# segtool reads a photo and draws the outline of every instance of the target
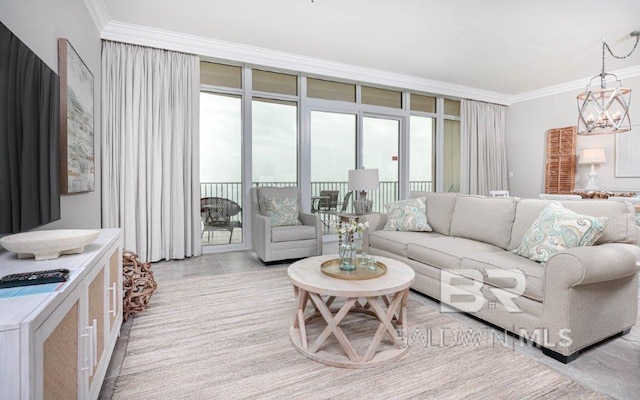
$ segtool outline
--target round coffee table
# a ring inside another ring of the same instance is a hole
[[[296,312],[290,330],[290,338],[296,349],[309,358],[328,365],[346,368],[367,368],[383,364],[400,358],[408,351],[407,340],[407,317],[406,308],[410,285],[414,282],[415,272],[404,263],[385,257],[376,258],[387,266],[387,273],[380,277],[367,280],[345,280],[331,277],[323,274],[319,266],[325,261],[336,259],[337,255],[326,255],[304,259],[293,263],[288,269],[288,276],[293,285],[297,303]],[[349,313],[359,313],[375,317],[379,323],[371,334],[372,338],[363,355],[358,353],[339,324]],[[311,321],[321,317],[327,325],[316,338],[310,338],[308,326]],[[344,353],[327,351],[321,347],[333,333]],[[386,333],[390,334],[394,346],[377,351]],[[341,306],[332,308],[336,299],[344,300]],[[308,308],[311,312],[304,313]]]

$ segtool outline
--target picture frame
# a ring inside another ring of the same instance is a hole
[[[61,194],[66,194],[90,192],[95,190],[95,164],[94,129],[95,124],[94,113],[94,77],[90,70],[70,43],[66,38],[58,38],[60,89],[60,167]]]
[[[619,178],[632,177],[640,177],[640,162],[638,162],[638,156],[640,153],[640,129],[632,129],[631,131],[615,134],[615,177]]]

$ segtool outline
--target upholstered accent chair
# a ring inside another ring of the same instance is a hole
[[[296,225],[289,221],[284,222],[287,218],[280,218],[274,217],[272,208],[274,204],[280,203],[285,204],[284,209],[290,209],[293,204],[297,205],[297,210],[300,211],[300,194],[297,187],[261,187],[259,188],[251,188],[250,193],[251,200],[252,240],[253,249],[262,261],[267,262],[308,257],[322,254],[322,226],[320,218],[317,214],[311,214],[299,213],[298,218],[300,225]]]

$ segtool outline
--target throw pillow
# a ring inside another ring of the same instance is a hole
[[[299,211],[296,197],[290,198],[276,198],[264,195],[262,199],[261,209],[264,210],[264,215],[268,217],[272,226],[302,225],[298,218],[299,218]]]
[[[512,251],[517,254],[538,262],[547,262],[552,255],[562,250],[569,248],[593,245],[602,234],[608,222],[606,217],[599,218],[578,214],[565,208],[559,203],[552,203],[545,208],[524,235],[518,248]]]
[[[426,211],[426,197],[414,198],[394,202],[385,205],[387,216],[387,221],[383,230],[392,231],[424,231],[429,232],[433,230],[427,222]]]

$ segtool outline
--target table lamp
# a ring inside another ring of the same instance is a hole
[[[588,174],[589,179],[587,184],[585,188],[587,190],[598,190],[596,183],[596,179],[595,164],[602,164],[606,162],[604,149],[581,149],[579,157],[579,164],[583,165],[586,164],[591,164],[590,172]]]
[[[371,213],[373,200],[367,199],[367,190],[374,190],[379,188],[379,174],[378,169],[357,169],[348,171],[348,187],[349,191],[359,191],[359,198],[353,201],[355,214],[361,215]]]

